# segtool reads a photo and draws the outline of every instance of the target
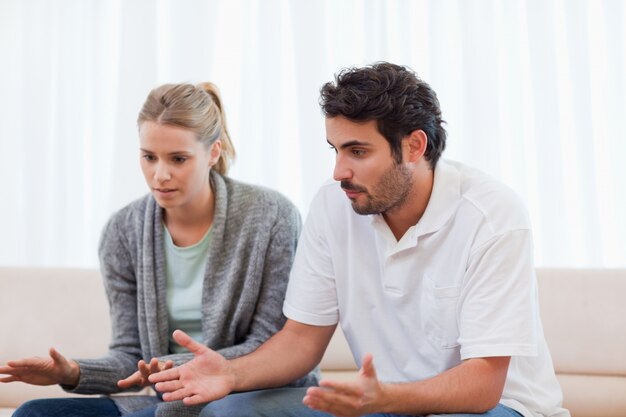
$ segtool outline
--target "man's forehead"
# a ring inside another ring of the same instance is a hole
[[[355,122],[342,117],[326,118],[326,134],[327,142],[332,146],[336,148],[343,148],[353,146],[377,146],[387,141],[379,132],[377,126],[376,121]]]

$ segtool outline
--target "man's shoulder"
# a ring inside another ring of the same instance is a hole
[[[523,229],[530,228],[530,223],[524,201],[514,190],[503,182],[477,169],[458,163],[452,165],[458,170],[460,178],[460,189],[461,207],[468,210],[474,210],[482,216],[485,222],[491,226],[495,232],[511,229]]]

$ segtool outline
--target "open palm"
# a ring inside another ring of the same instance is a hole
[[[0,374],[5,374],[10,376],[0,378],[0,382],[12,382],[19,381],[34,385],[52,385],[57,384],[76,385],[78,382],[79,372],[78,363],[68,360],[52,347],[49,352],[50,357],[35,357],[17,360],[8,361],[5,366],[0,366]]]
[[[224,397],[231,392],[234,385],[234,376],[228,361],[218,353],[195,341],[182,331],[178,330],[173,333],[175,341],[194,354],[194,359],[178,367],[160,372],[149,376],[150,382],[155,383],[157,391],[162,392],[164,401],[172,401],[181,400],[187,405],[196,405],[216,400]]]

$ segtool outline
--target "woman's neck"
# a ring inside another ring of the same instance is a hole
[[[209,185],[207,193],[185,206],[164,210],[163,217],[163,221],[173,239],[174,244],[181,247],[190,246],[201,240],[213,223],[215,207],[215,202],[214,193]]]

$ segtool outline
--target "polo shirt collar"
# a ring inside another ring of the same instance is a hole
[[[443,160],[439,160],[435,169],[433,187],[427,207],[422,217],[417,224],[411,227],[405,234],[398,243],[396,250],[416,245],[418,237],[435,232],[442,228],[448,221],[455,212],[460,201],[461,193],[461,176],[457,167]],[[394,241],[396,240],[381,214],[371,216],[371,220],[372,226],[385,236],[387,240]]]
[[[422,217],[417,224],[416,231],[417,237],[435,232],[442,228],[456,211],[461,197],[461,175],[457,167],[444,160],[439,160],[435,169],[433,189],[426,209]]]

